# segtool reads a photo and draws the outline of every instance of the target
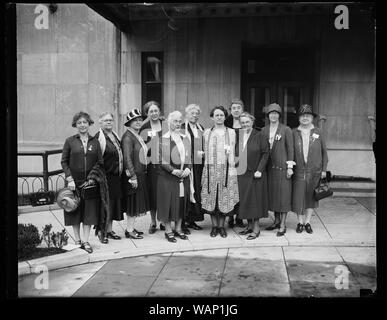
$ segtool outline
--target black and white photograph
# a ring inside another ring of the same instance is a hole
[[[20,3],[8,4],[15,12],[15,102],[13,106],[17,180],[13,179],[17,209],[14,229],[17,234],[17,295],[19,299],[49,297],[72,298],[130,297],[151,298],[350,298],[372,297],[378,293],[377,255],[376,170],[376,4],[371,2],[264,2],[188,3]],[[170,319],[196,316],[231,317],[241,312],[237,304],[229,300],[221,305],[199,304],[186,307],[158,302],[142,311],[150,320],[154,314]]]

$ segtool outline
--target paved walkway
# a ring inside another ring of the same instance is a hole
[[[90,240],[95,252],[89,255],[79,248],[65,254],[66,258],[57,257],[54,262],[47,263],[47,257],[25,263],[31,273],[37,265],[47,264],[49,268],[49,289],[35,289],[36,273],[19,277],[19,296],[237,296],[359,296],[359,288],[376,289],[376,251],[375,246],[376,222],[375,199],[333,198],[321,201],[311,222],[315,234],[310,235],[306,233],[298,234],[294,231],[297,221],[295,214],[289,214],[287,225],[288,231],[284,237],[276,237],[275,231],[262,231],[260,237],[250,242],[238,234],[239,228],[227,229],[229,236],[224,239],[219,237],[209,238],[210,226],[208,216],[201,224],[205,230],[192,232],[188,241],[179,240],[174,244],[166,241],[162,231],[149,236],[146,232],[150,222],[149,215],[138,219],[136,229],[145,231],[145,237],[141,240],[122,239],[103,245],[93,235]],[[56,231],[62,228],[49,211],[19,215],[19,223],[34,223],[40,231],[46,223],[51,223]],[[348,289],[338,290],[335,285],[337,277],[348,275]],[[115,231],[123,237],[125,222],[114,224]],[[273,217],[261,220],[262,229],[272,223]],[[63,220],[61,210],[53,211],[59,219]],[[80,265],[59,269],[64,263],[70,266],[76,264]]]

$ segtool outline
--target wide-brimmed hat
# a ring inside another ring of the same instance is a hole
[[[142,119],[142,114],[140,110],[137,108],[135,108],[128,112],[126,116],[127,120],[124,125],[127,126],[129,126],[130,121],[136,118],[141,117]]]
[[[267,107],[265,111],[267,116],[270,112],[276,111],[277,112],[281,115],[282,114],[282,110],[279,104],[275,103],[273,103],[268,106]]]
[[[72,212],[76,210],[79,205],[80,201],[80,199],[76,192],[67,187],[62,189],[58,192],[56,201],[59,207],[63,209],[67,212]]]
[[[298,111],[298,116],[300,116],[304,114],[310,114],[314,116],[315,117],[318,115],[312,111],[312,107],[311,106],[307,104],[303,104],[303,106],[302,104]]]

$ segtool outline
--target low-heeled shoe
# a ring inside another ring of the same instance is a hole
[[[176,231],[174,231],[174,236],[177,237],[178,237],[183,240],[188,240],[188,238],[186,234],[182,232],[180,233]]]
[[[219,230],[219,232],[220,236],[224,238],[227,237],[227,233],[224,227],[220,227]]]
[[[176,239],[173,235],[173,233],[168,233],[170,234],[165,233],[165,237],[167,240],[168,241],[174,243],[178,241]]]
[[[246,229],[239,232],[240,235],[246,235],[253,232],[253,230],[251,229],[247,229],[249,228]]]
[[[304,225],[300,223],[298,223],[297,226],[296,231],[297,233],[301,233],[304,229]]]
[[[314,233],[313,232],[313,231],[310,224],[308,223],[303,227],[305,227],[305,231],[310,234]]]
[[[125,236],[126,238],[137,239],[143,239],[143,237],[134,231],[132,232],[128,232],[130,231],[125,230]]]
[[[216,237],[218,234],[218,228],[216,227],[212,227],[210,234],[211,237]]]
[[[265,230],[270,231],[275,230],[273,229],[278,229],[280,228],[280,224],[278,222],[277,224],[273,224],[269,226],[266,228],[265,229]]]

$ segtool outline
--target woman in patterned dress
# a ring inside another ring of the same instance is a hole
[[[201,195],[203,212],[210,214],[212,223],[211,237],[215,237],[218,233],[224,238],[228,236],[224,227],[225,217],[233,214],[234,208],[239,201],[237,174],[235,166],[235,130],[225,126],[224,122],[228,114],[226,110],[223,106],[216,106],[211,111],[210,116],[214,122],[214,126],[210,129],[206,129],[204,133],[204,139],[205,161],[202,179],[202,188]]]

